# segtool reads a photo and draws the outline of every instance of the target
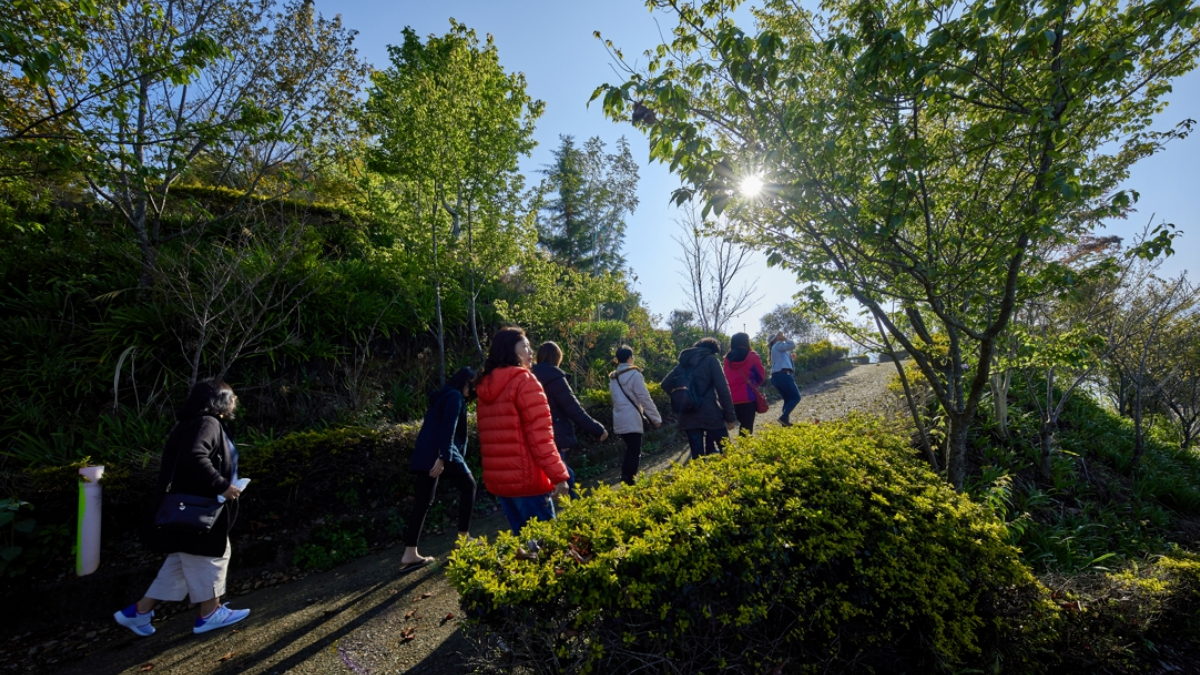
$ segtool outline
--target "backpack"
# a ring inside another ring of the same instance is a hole
[[[680,376],[678,381],[679,385],[674,388],[669,392],[672,410],[677,415],[696,411],[701,407],[705,395],[700,394],[694,384],[694,368],[684,368],[680,365]]]

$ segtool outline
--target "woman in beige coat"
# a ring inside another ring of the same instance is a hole
[[[617,369],[609,375],[614,417],[614,432],[625,441],[626,447],[622,469],[622,479],[625,484],[633,484],[639,468],[642,438],[644,431],[643,418],[655,428],[661,425],[662,419],[649,393],[640,369],[633,365],[633,350],[627,345],[622,345],[616,352]]]

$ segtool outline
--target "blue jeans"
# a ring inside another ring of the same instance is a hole
[[[527,522],[532,519],[547,521],[555,518],[553,501],[550,492],[542,495],[523,497],[500,497],[499,502],[514,534],[518,536]]]
[[[685,429],[690,447],[691,459],[710,454],[716,454],[721,452],[721,441],[728,438],[728,431],[724,426],[717,429]]]
[[[790,423],[790,414],[802,399],[797,385],[792,374],[780,371],[772,374],[770,380],[771,384],[778,390],[783,400],[782,413],[780,418],[782,421]]]

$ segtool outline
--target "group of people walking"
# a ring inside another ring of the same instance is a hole
[[[554,519],[556,498],[577,495],[575,475],[565,460],[565,451],[578,444],[577,430],[605,441],[609,435],[604,425],[586,413],[560,367],[564,352],[553,342],[543,343],[535,353],[523,329],[511,327],[496,332],[481,371],[462,367],[431,395],[409,466],[415,482],[415,504],[407,519],[400,572],[412,571],[434,561],[418,552],[421,530],[443,476],[458,490],[458,533],[469,541],[477,484],[466,463],[468,403],[477,400],[476,416],[484,482],[499,503],[514,534],[519,534],[529,521]],[[219,603],[225,590],[230,551],[228,535],[237,517],[238,455],[225,424],[235,413],[237,398],[228,384],[205,380],[194,385],[166,444],[155,499],[155,517],[147,525],[147,546],[168,556],[143,599],[113,614],[116,621],[141,636],[153,635],[153,609],[159,602],[189,599],[201,607],[193,632],[200,633],[236,624],[250,613]],[[745,435],[753,432],[756,415],[767,408],[760,388],[768,378],[761,357],[752,350],[748,334],[737,333],[723,361],[720,342],[706,337],[680,353],[678,363],[660,384],[670,395],[679,426],[687,435],[692,459],[719,452],[735,423]],[[626,445],[620,473],[624,484],[634,484],[639,469],[643,434],[663,423],[631,347],[623,344],[615,353],[616,368],[608,375],[613,407],[613,431]],[[781,333],[770,339],[771,381],[784,400],[780,424],[787,426],[800,395],[792,374],[794,344]]]

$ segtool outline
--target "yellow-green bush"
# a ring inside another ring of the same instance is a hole
[[[1200,567],[1200,555],[1174,547],[1170,552],[1147,561],[1133,562],[1123,569],[1102,574],[1090,573],[1051,577],[1046,582],[1063,611],[1041,660],[1054,666],[1055,673],[1090,673],[1103,669],[1114,672],[1142,666],[1148,650],[1161,658],[1168,658],[1162,649],[1173,645],[1200,644]]]
[[[543,672],[648,672],[755,672],[788,661],[788,672],[848,664],[894,672],[971,661],[1000,634],[1019,630],[999,615],[1021,616],[1027,625],[1040,609],[1039,586],[1003,539],[1002,526],[987,511],[958,494],[912,459],[904,441],[866,419],[765,430],[755,437],[739,439],[725,456],[706,459],[644,478],[634,488],[602,488],[564,507],[557,521],[528,525],[521,538],[539,542],[538,560],[517,559],[522,542],[509,534],[457,550],[447,571],[481,640],[508,654],[508,664]]]

